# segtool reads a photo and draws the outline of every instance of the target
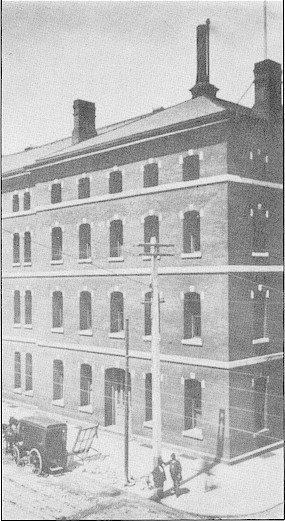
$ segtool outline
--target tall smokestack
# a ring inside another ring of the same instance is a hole
[[[73,105],[74,113],[74,128],[72,134],[72,143],[73,145],[93,137],[97,135],[95,127],[95,105],[94,103],[78,99],[74,101]]]
[[[206,96],[211,98],[215,98],[218,90],[215,86],[210,84],[209,80],[210,72],[209,40],[209,33],[210,21],[211,20],[207,19],[205,24],[197,26],[197,74],[196,83],[194,87],[190,89],[193,98],[200,96]]]

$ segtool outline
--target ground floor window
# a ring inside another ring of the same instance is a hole
[[[201,397],[201,384],[198,380],[192,379],[185,379],[184,390],[184,426],[185,430],[190,430],[196,428],[198,425],[198,419],[202,412]]]

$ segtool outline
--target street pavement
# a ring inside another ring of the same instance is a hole
[[[167,478],[164,497],[160,506],[149,500],[153,493],[146,484],[146,478],[152,469],[152,457],[151,442],[133,437],[131,438],[129,451],[129,474],[132,486],[125,487],[124,464],[124,437],[101,428],[94,442],[93,458],[86,460],[83,464],[75,460],[70,462],[71,472],[56,478],[52,476],[41,478],[28,474],[29,478],[24,485],[36,490],[40,487],[38,511],[42,517],[37,517],[37,510],[33,513],[36,517],[6,517],[2,519],[55,519],[63,515],[71,519],[77,519],[80,512],[80,519],[173,519],[215,518],[256,519],[284,519],[283,500],[283,449],[279,448],[232,466],[221,464],[214,465],[184,450],[174,450],[182,465],[183,477],[180,495],[177,499],[173,492],[168,467],[166,467]],[[3,423],[12,415],[19,418],[36,414],[36,409],[7,402],[3,408]],[[3,489],[4,499],[9,497],[9,487],[13,490],[12,482],[29,472],[29,468],[21,468],[8,464],[3,467],[3,476],[10,480],[10,485]],[[68,426],[68,449],[72,447],[79,426],[84,424],[66,418]],[[17,505],[17,488],[16,486],[8,515],[16,515]],[[168,460],[172,449],[163,445],[162,456],[164,460]],[[120,491],[114,497],[106,492],[112,490]],[[23,497],[28,498],[32,491],[26,490]],[[54,517],[43,517],[46,512]],[[62,416],[52,415],[54,417],[62,420]]]

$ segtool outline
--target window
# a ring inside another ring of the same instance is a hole
[[[90,259],[91,257],[91,228],[89,224],[85,223],[79,226],[79,259]]]
[[[267,381],[266,377],[261,377],[254,379],[254,427],[255,433],[267,428]]]
[[[117,193],[122,192],[122,172],[118,171],[114,171],[116,172],[111,172],[109,178],[109,193]]]
[[[122,256],[123,236],[123,224],[121,220],[115,220],[110,223],[110,256],[111,258],[118,257]]]
[[[201,311],[200,294],[192,292],[189,292],[184,294],[184,339],[190,339],[198,337],[201,337]]]
[[[27,290],[25,293],[25,324],[28,325],[32,324],[32,294],[30,290]]]
[[[151,421],[152,419],[152,373],[147,373],[145,377],[145,421]]]
[[[25,192],[24,195],[24,211],[26,211],[30,209],[31,205],[31,201],[30,192]]]
[[[61,183],[53,183],[51,187],[51,203],[53,204],[60,203],[62,200],[61,187]]]
[[[17,289],[14,293],[14,324],[20,324],[21,322],[21,318],[20,299],[20,291],[18,290]]]
[[[159,240],[159,219],[157,216],[153,215],[154,216],[149,216],[145,218],[144,223],[144,243],[150,243],[152,237],[155,237],[158,244]],[[150,253],[150,246],[145,246],[144,248],[145,254]]]
[[[252,252],[266,252],[266,242],[267,244],[266,235],[266,213],[262,207],[255,210],[253,214],[253,219],[252,226],[253,224],[253,229]]]
[[[184,426],[185,430],[190,430],[196,428],[198,423],[198,419],[202,412],[201,397],[201,383],[194,379],[186,379],[184,385],[184,420],[185,424]]]
[[[150,336],[152,331],[152,323],[151,310],[152,292],[149,292],[145,294],[145,300],[144,304],[145,308],[145,325],[144,332],[145,336]]]
[[[53,400],[62,400],[63,398],[63,379],[64,375],[63,368],[63,362],[60,360],[54,360],[53,363]]]
[[[33,384],[32,365],[32,356],[29,352],[28,354],[27,352],[25,361],[26,363],[26,373],[25,390],[28,391],[32,391],[33,389]]]
[[[260,290],[262,291],[257,291],[254,296],[253,305],[253,333],[254,339],[266,338],[268,333],[267,330],[267,300],[266,296],[267,294],[265,289]]]
[[[62,328],[63,326],[63,297],[62,292],[58,291],[57,291],[53,293],[52,300],[52,327],[55,328]]]
[[[52,260],[62,260],[62,229],[59,227],[54,227],[52,230]]]
[[[194,253],[200,251],[200,217],[199,212],[195,211],[189,211],[184,214],[183,227],[183,249],[184,253]]]
[[[92,319],[91,300],[91,293],[87,292],[88,291],[84,291],[80,293],[80,330],[90,330],[92,327]]]
[[[24,262],[26,263],[30,263],[31,261],[31,233],[28,231],[24,233]]]
[[[113,292],[111,295],[111,306],[110,329],[111,333],[114,333],[119,332],[124,330],[124,309],[123,294],[120,292]]]
[[[18,194],[14,194],[13,197],[13,202],[12,204],[13,212],[18,212],[19,210],[19,196]]]
[[[14,235],[13,233],[13,263],[17,264],[20,263],[20,237],[19,233],[15,233]]]
[[[90,365],[86,364],[82,364],[80,370],[80,406],[87,406],[91,404],[92,382],[92,369]]]
[[[16,389],[20,389],[21,387],[21,356],[20,352],[15,352],[14,365],[14,388]]]
[[[144,167],[144,174],[143,183],[144,187],[148,187],[157,186],[158,184],[158,164],[156,163],[152,163],[150,164],[146,164]]]
[[[200,162],[198,153],[190,156],[188,154],[183,160],[183,181],[188,181],[192,180],[199,179],[200,171]]]
[[[88,177],[83,177],[85,178],[80,178],[78,182],[78,198],[81,199],[87,198],[90,197],[90,178]]]

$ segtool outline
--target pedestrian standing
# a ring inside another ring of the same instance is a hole
[[[180,461],[176,459],[176,457],[175,453],[171,453],[171,459],[166,463],[165,464],[170,466],[170,473],[173,483],[175,494],[177,498],[179,495],[179,487],[182,480],[182,469]]]
[[[163,497],[164,493],[164,482],[166,481],[166,477],[163,465],[163,462],[161,456],[160,458],[159,456],[157,465],[156,465],[151,473],[152,475],[153,483],[155,491],[155,497],[156,501],[160,501]]]

